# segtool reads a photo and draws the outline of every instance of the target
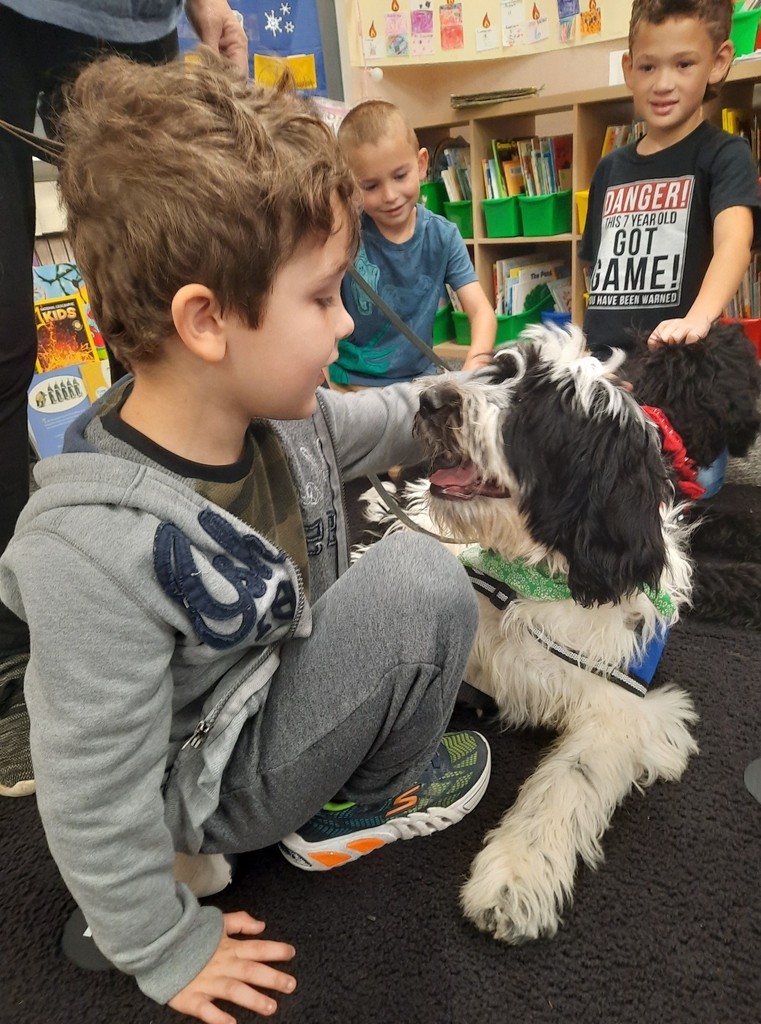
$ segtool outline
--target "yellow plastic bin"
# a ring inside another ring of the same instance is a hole
[[[461,201],[444,201],[444,211],[446,218],[456,224],[463,238],[471,239],[473,236],[473,213],[472,200],[465,200]]]
[[[528,236],[546,236],[570,232],[572,216],[571,201],[571,189],[560,192],[538,196],[518,196],[523,225],[523,235]]]
[[[442,307],[436,312],[433,325],[432,340],[434,346],[455,339],[455,326],[453,318],[453,308],[451,303]]]
[[[517,341],[523,331],[527,326],[541,322],[542,313],[553,308],[554,304],[552,297],[548,292],[545,298],[532,308],[521,313],[508,316],[502,315],[497,315],[497,331],[495,347],[499,347]]]
[[[577,210],[578,228],[579,232],[583,233],[585,226],[588,209],[589,190],[580,190],[575,193],[576,208]]]
[[[755,52],[756,42],[761,16],[761,9],[747,11],[742,9],[744,0],[733,4],[733,11],[730,38],[735,48],[735,57],[742,56]]]
[[[431,182],[422,182],[420,186],[420,201],[430,212],[440,215],[444,215],[444,203],[447,197],[447,193],[444,183],[440,181],[435,181]]]
[[[486,199],[481,202],[485,220],[486,234],[490,238],[513,237],[522,235],[523,231],[521,213],[517,196],[499,198]]]

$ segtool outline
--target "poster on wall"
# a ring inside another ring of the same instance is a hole
[[[434,30],[432,0],[419,0],[418,4],[411,12],[411,50],[412,56],[422,56],[434,54]]]
[[[476,52],[482,52],[495,49],[499,46],[499,40],[496,27],[492,25],[488,12],[486,12],[480,27],[476,28]]]
[[[448,3],[439,7],[440,16],[441,50],[456,50],[463,49],[464,43],[463,8],[462,2]]]
[[[231,0],[230,7],[239,14],[248,38],[252,75],[255,71],[257,59],[264,83],[274,74],[271,58],[285,58],[295,76],[298,89],[308,94],[325,96],[327,92],[323,48],[315,0]],[[198,46],[198,40],[184,14],[177,28],[181,52],[190,52]]]
[[[602,18],[600,8],[596,0],[588,0],[588,10],[580,12],[581,30],[582,36],[591,36],[600,35],[602,31]]]
[[[525,15],[524,0],[502,0],[501,5],[502,27],[502,47],[511,47],[523,44],[525,40]]]
[[[397,0],[393,0],[391,13],[385,14],[386,56],[394,58],[399,57],[408,57],[410,52],[408,20],[406,14],[400,12]]]
[[[580,12],[579,0],[556,0],[558,12],[559,30],[559,39],[561,43],[570,43],[575,39],[577,18]]]
[[[549,21],[547,16],[541,10],[534,1],[531,17],[527,24],[527,41],[531,44],[535,44],[541,42],[549,37]],[[548,1],[544,0],[545,4]]]

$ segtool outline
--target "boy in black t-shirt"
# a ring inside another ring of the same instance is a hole
[[[706,333],[735,293],[748,266],[761,199],[756,168],[749,147],[743,139],[720,130],[703,120],[702,102],[726,76],[734,54],[730,38],[732,0],[634,0],[631,15],[628,52],[623,57],[624,78],[633,95],[636,113],[646,121],[647,133],[641,140],[607,155],[597,167],[590,187],[588,219],[579,255],[591,263],[589,297],[584,327],[592,352],[605,356],[612,347],[631,348],[634,330],[649,332],[648,345],[698,342]]]

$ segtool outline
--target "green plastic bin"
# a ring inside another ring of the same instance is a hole
[[[756,41],[761,13],[761,9],[746,11],[741,9],[743,0],[734,4],[731,27],[730,38],[735,48],[735,57],[742,56],[755,52],[756,47]]]
[[[444,211],[446,218],[456,224],[463,238],[472,239],[473,235],[473,213],[472,200],[465,200],[461,201],[444,201]]]
[[[486,234],[490,238],[513,237],[523,235],[522,219],[518,196],[512,196],[502,198],[486,199],[481,202],[485,220]]]
[[[570,232],[572,221],[572,191],[568,189],[561,192],[538,196],[518,196],[523,225],[523,235],[528,236],[547,236]]]
[[[515,315],[497,315],[497,331],[495,347],[500,347],[507,344],[513,343],[518,340],[523,330],[531,324],[541,323],[541,314],[555,307],[552,297],[549,293],[544,299],[531,309]]]
[[[433,325],[432,340],[434,346],[455,339],[455,326],[453,318],[453,308],[451,303],[442,307],[436,312]]]
[[[447,198],[446,189],[443,182],[439,181],[432,182],[422,182],[420,186],[420,202],[432,213],[440,215],[444,215],[444,203]]]

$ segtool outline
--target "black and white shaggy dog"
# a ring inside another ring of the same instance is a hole
[[[688,693],[670,683],[647,690],[646,652],[652,653],[690,598],[691,565],[686,553],[688,531],[655,426],[631,396],[605,375],[614,367],[587,356],[582,332],[537,328],[519,345],[497,352],[491,365],[466,381],[449,374],[423,386],[415,429],[431,455],[430,484],[409,488],[421,522],[468,548],[461,554],[480,594],[481,621],[466,673],[467,682],[493,697],[505,725],[550,727],[559,735],[496,829],[488,834],[460,896],[466,916],[495,938],[514,943],[554,934],[571,899],[578,858],[594,868],[603,858],[601,841],[616,807],[630,791],[663,780],[678,781],[697,747],[689,727],[697,719]]]
[[[675,471],[676,484],[687,489],[684,463],[707,467],[725,451],[733,457],[745,457],[756,440],[760,429],[761,368],[756,350],[738,325],[715,325],[704,340],[694,345],[661,346],[651,352],[641,338],[620,372],[632,383],[635,397],[642,406],[656,410],[657,416],[665,425],[664,444],[671,448],[670,461],[681,466],[681,475]],[[691,536],[691,549],[695,563],[693,578],[693,616],[745,628],[761,629],[761,501],[757,487],[734,488],[730,501],[726,491],[707,501],[697,501],[687,513],[696,525]]]

